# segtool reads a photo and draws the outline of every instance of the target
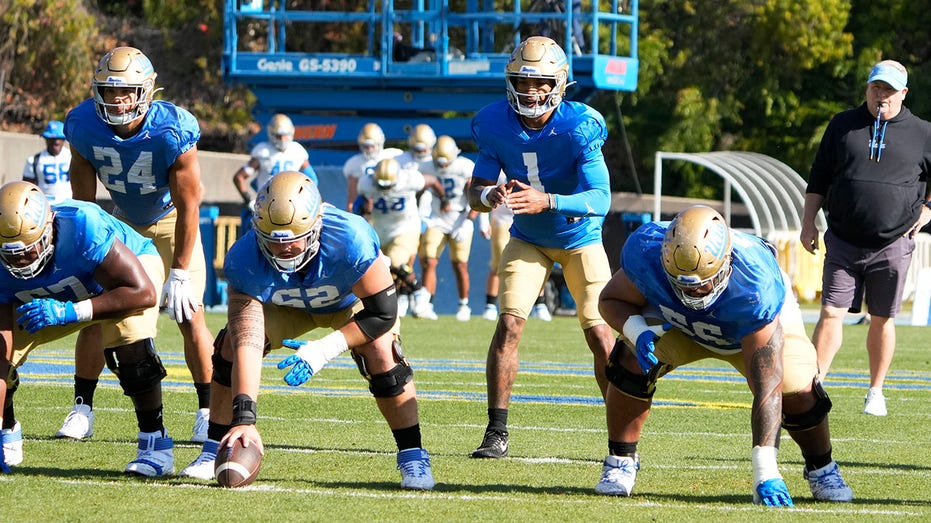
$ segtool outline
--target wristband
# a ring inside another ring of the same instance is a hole
[[[252,177],[255,173],[255,169],[248,164],[244,164],[241,168],[248,176]]]
[[[628,317],[622,328],[622,333],[632,344],[636,345],[638,339],[641,334],[650,329],[643,315],[636,314]]]
[[[233,414],[231,426],[250,425],[255,425],[257,417],[256,412],[256,404],[247,394],[238,394],[233,400]]]
[[[81,322],[90,321],[93,317],[93,307],[90,299],[86,299],[79,302],[75,302],[73,305],[76,314],[77,322]]]
[[[777,448],[772,446],[754,446],[751,452],[751,459],[754,479],[753,481],[754,487],[765,481],[782,477],[778,470],[777,457]]]
[[[555,194],[551,193],[547,193],[547,197],[549,206],[549,210],[551,210],[555,211],[556,207]]]
[[[347,341],[345,337],[340,330],[335,330],[335,331],[321,338],[318,343],[322,344],[323,348],[322,352],[327,361],[329,361],[338,356],[349,349]]]
[[[482,191],[480,196],[480,200],[483,205],[490,208],[494,207],[492,203],[488,200],[488,196],[497,186],[486,186]]]

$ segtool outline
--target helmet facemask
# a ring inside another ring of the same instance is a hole
[[[357,142],[359,149],[363,156],[368,161],[376,161],[381,154],[385,143],[385,135],[381,128],[377,124],[369,123],[362,128],[357,138]]]
[[[400,165],[396,159],[392,158],[388,158],[378,162],[373,169],[373,174],[374,180],[379,189],[384,191],[389,190],[396,186],[399,177]]]
[[[286,115],[280,114],[276,114],[272,119],[268,125],[267,130],[268,137],[273,146],[278,150],[282,152],[286,150],[288,146],[293,140],[295,129],[291,120]]]
[[[711,307],[727,288],[732,269],[732,247],[730,230],[723,218],[717,211],[705,206],[693,206],[679,213],[669,225],[662,243],[662,263],[668,280],[677,298],[687,307],[694,310],[703,310]]]
[[[435,166],[439,169],[445,169],[455,161],[460,152],[453,138],[446,135],[439,137],[433,151],[432,156]]]
[[[121,47],[113,50],[103,57],[98,64],[92,82],[92,89],[97,115],[108,125],[126,125],[144,116],[147,112],[154,97],[156,73],[149,59],[140,50],[130,47]],[[104,91],[109,88],[134,90],[133,107],[127,111],[121,111],[126,103],[109,103]]]
[[[568,83],[568,59],[561,47],[551,39],[544,37],[531,37],[526,40],[513,52],[505,69],[507,96],[510,105],[515,112],[529,118],[537,118],[556,108],[563,99]],[[517,81],[522,78],[530,78],[543,80],[549,83],[552,88],[548,93],[530,92],[520,92],[517,88]]]
[[[15,277],[21,279],[29,279],[41,273],[51,261],[55,250],[52,241],[54,215],[47,199],[35,185],[23,180],[5,185],[0,193],[0,262]],[[33,260],[26,266],[22,265],[24,255],[34,251]]]
[[[252,222],[258,244],[263,255],[279,272],[290,273],[298,271],[305,267],[319,252],[323,210],[321,197],[314,183],[302,173],[294,171],[285,171],[272,177],[259,192],[254,205]],[[284,257],[275,254],[271,244],[289,244],[303,239],[306,243],[302,252],[294,256]]]

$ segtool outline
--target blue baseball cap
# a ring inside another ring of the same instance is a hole
[[[55,120],[51,120],[47,125],[41,136],[47,139],[66,139],[63,129],[63,122]]]
[[[900,63],[892,60],[885,60],[876,64],[871,71],[868,80],[868,84],[877,81],[881,81],[888,84],[897,91],[900,91],[907,86],[907,71]]]

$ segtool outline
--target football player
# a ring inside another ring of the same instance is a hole
[[[119,47],[107,53],[98,63],[91,82],[93,96],[70,111],[65,119],[65,133],[72,147],[71,180],[75,199],[96,201],[97,179],[106,187],[115,205],[114,215],[154,242],[162,259],[167,276],[160,303],[177,323],[183,337],[185,358],[197,392],[198,406],[191,439],[199,442],[206,438],[211,372],[212,336],[206,326],[202,301],[206,284],[206,263],[200,235],[199,208],[203,191],[196,144],[200,136],[197,120],[187,111],[168,102],[154,100],[156,73],[150,61],[140,50],[130,47]],[[103,364],[98,340],[88,340],[87,332],[81,334],[76,348],[75,405],[56,436],[80,439],[91,433],[93,425],[92,398]]]
[[[49,200],[53,204],[72,198],[72,193],[69,175],[71,156],[70,148],[65,147],[65,138],[62,121],[53,120],[48,123],[41,135],[45,140],[46,148],[27,159],[22,176],[23,180],[36,184]]]
[[[234,175],[233,181],[246,206],[242,213],[242,224],[239,234],[244,234],[251,225],[251,208],[255,194],[259,188],[265,185],[270,177],[280,172],[289,171],[301,171],[317,184],[318,178],[310,164],[308,152],[300,143],[294,141],[295,128],[290,118],[283,114],[275,114],[267,125],[268,141],[259,142],[251,151],[249,161],[238,169]]]
[[[468,197],[472,208],[483,213],[504,204],[514,212],[511,237],[502,254],[499,267],[500,311],[496,329],[490,345],[486,370],[488,394],[488,424],[481,445],[470,455],[477,458],[499,458],[508,454],[507,416],[510,396],[518,365],[518,345],[527,319],[555,262],[562,264],[569,289],[578,306],[578,317],[585,339],[593,355],[595,377],[603,396],[608,385],[603,372],[615,338],[598,311],[598,295],[612,274],[601,238],[603,221],[611,203],[608,172],[601,149],[607,135],[604,119],[597,111],[579,102],[564,101],[569,73],[567,55],[551,38],[531,37],[519,44],[505,68],[507,98],[480,109],[472,121],[472,136],[479,149]],[[499,172],[503,171],[508,182],[498,183]]]
[[[0,189],[0,373],[0,402],[4,407],[2,418],[3,457],[7,465],[17,465],[23,460],[21,424],[14,419],[13,397],[19,383],[17,369],[33,349],[64,337],[82,328],[97,330],[103,341],[105,359],[134,405],[139,429],[137,457],[126,466],[126,473],[148,476],[163,476],[174,472],[173,443],[163,426],[161,380],[167,375],[153,346],[158,315],[157,288],[164,279],[163,267],[154,244],[93,204],[69,199],[52,207],[37,186],[25,181],[10,182]]]
[[[316,185],[300,172],[286,172],[276,175],[259,191],[254,208],[253,229],[233,245],[226,258],[224,269],[230,288],[228,324],[217,336],[209,437],[199,457],[180,475],[204,479],[213,479],[217,448],[241,440],[243,446],[256,445],[264,454],[264,444],[256,426],[256,411],[263,357],[273,350],[286,347],[296,351],[278,364],[279,369],[289,369],[284,378],[289,385],[298,386],[320,371],[329,360],[349,349],[393,434],[398,450],[397,459],[403,489],[431,490],[434,484],[428,453],[422,446],[413,373],[401,350],[395,286],[373,229],[364,219],[321,202]],[[335,329],[321,339],[303,342],[293,339],[318,328]]]
[[[410,314],[423,319],[436,320],[437,318],[430,300],[431,296],[416,278],[411,268],[420,243],[421,229],[421,220],[417,205],[417,193],[428,189],[438,195],[442,201],[446,198],[444,189],[435,176],[425,175],[413,168],[402,168],[397,158],[388,158],[380,161],[359,180],[358,196],[366,199],[366,209],[370,210],[370,220],[381,242],[381,250],[390,260],[393,274],[400,279],[399,288],[406,294],[410,291]]]
[[[381,127],[375,123],[368,123],[363,126],[357,138],[357,142],[360,152],[349,158],[343,165],[343,174],[347,181],[347,200],[346,209],[352,211],[353,207],[360,205],[357,201],[358,183],[368,169],[372,167],[380,160],[390,158],[396,158],[404,152],[396,148],[384,148],[385,140],[385,135]]]
[[[726,361],[746,377],[753,399],[751,410],[753,502],[770,506],[794,505],[777,465],[780,423],[799,446],[805,463],[804,475],[816,500],[851,502],[853,495],[833,459],[828,417],[832,404],[819,379],[815,350],[805,331],[800,310],[786,275],[779,268],[773,248],[760,238],[729,229],[720,213],[706,206],[694,206],[680,212],[671,223],[654,222],[642,226],[624,242],[621,268],[606,285],[599,304],[604,317],[622,336],[610,357],[606,374],[611,384],[606,399],[609,450],[596,491],[600,494],[630,496],[639,467],[638,441],[649,412],[658,379],[679,367],[707,357]],[[650,315],[658,316],[655,327],[647,323]]]
[[[443,200],[431,198],[430,212],[425,219],[427,228],[422,235],[419,254],[422,271],[423,286],[431,296],[436,293],[438,260],[448,243],[450,247],[450,259],[456,281],[459,304],[455,319],[468,322],[472,314],[468,303],[469,285],[468,263],[474,230],[473,220],[479,213],[469,208],[466,191],[471,177],[474,164],[470,159],[459,155],[460,151],[453,137],[443,135],[437,140],[432,153],[432,160],[424,172],[435,176],[444,189],[446,206]]]

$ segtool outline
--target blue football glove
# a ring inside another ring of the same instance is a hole
[[[658,359],[654,356],[655,347],[655,343],[665,332],[671,328],[671,324],[666,323],[661,326],[653,326],[642,332],[636,339],[636,352],[638,363],[642,371],[646,374],[658,363]]]
[[[328,361],[319,340],[315,341],[305,341],[287,339],[282,342],[283,346],[296,350],[296,352],[278,363],[278,369],[291,368],[284,377],[284,381],[292,386],[300,386],[321,370]]]
[[[754,503],[767,506],[782,507],[793,507],[794,505],[783,478],[775,478],[763,481],[755,487]]]
[[[0,445],[0,473],[11,473],[10,467],[6,464],[5,460],[4,451],[1,443]]]
[[[20,315],[17,321],[20,327],[33,334],[45,327],[69,324],[79,321],[73,302],[64,302],[47,298],[39,298],[18,307],[16,312]]]

